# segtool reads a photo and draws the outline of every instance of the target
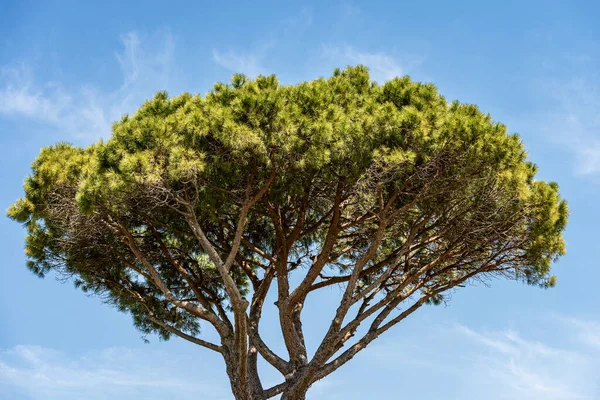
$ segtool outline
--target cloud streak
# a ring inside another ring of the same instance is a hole
[[[593,375],[587,371],[595,364],[594,360],[580,351],[566,350],[523,338],[520,334],[514,331],[486,332],[477,332],[465,326],[457,325],[457,331],[481,347],[479,354],[472,357],[473,364],[482,381],[486,381],[491,387],[496,386],[503,391],[503,396],[498,398],[518,398],[534,400],[591,399],[593,388]]]
[[[557,316],[556,319],[571,330],[576,332],[575,339],[580,343],[598,351],[600,351],[600,321],[588,320],[580,318],[566,317]]]
[[[405,73],[400,64],[391,56],[382,52],[368,52],[360,51],[351,46],[344,46],[340,47],[330,46],[324,46],[322,51],[323,55],[326,59],[333,60],[338,64],[355,65],[359,64],[367,66],[371,72],[372,78],[380,83],[398,77],[403,76]]]
[[[42,124],[71,137],[81,139],[96,139],[109,136],[111,123],[127,112],[133,112],[143,100],[151,96],[154,92],[168,88],[174,74],[174,42],[170,35],[163,36],[158,47],[152,48],[143,42],[136,33],[132,32],[121,36],[122,51],[115,54],[121,72],[122,84],[113,90],[102,90],[92,83],[85,83],[71,88],[58,82],[41,82],[36,78],[32,67],[24,64],[0,66],[0,117],[26,120]]]
[[[232,49],[223,50],[221,49],[213,49],[212,54],[212,59],[214,63],[227,70],[233,73],[242,73],[253,78],[259,75],[271,75],[274,71],[269,69],[267,65],[270,57],[278,50],[278,46],[285,42],[300,38],[309,28],[312,24],[312,13],[310,8],[303,7],[296,16],[282,20],[280,23],[254,46],[249,50],[243,51]]]
[[[557,107],[551,113],[550,124],[546,125],[546,130],[552,139],[572,153],[574,160],[574,171],[576,175],[597,179],[600,178],[600,80],[592,74],[580,73],[579,77],[555,81],[547,85],[546,90],[555,101]]]
[[[261,52],[244,54],[229,50],[224,52],[214,49],[212,55],[213,61],[220,66],[234,73],[242,73],[252,77],[262,74],[265,74],[265,68],[261,65],[263,56]]]
[[[536,321],[536,326],[549,333],[542,342],[514,329],[486,330],[455,323],[445,324],[432,324],[426,327],[420,326],[417,337],[399,336],[375,346],[367,356],[382,371],[389,370],[400,376],[421,375],[426,374],[444,386],[443,391],[435,386],[420,388],[416,391],[406,390],[406,397],[438,398],[442,391],[445,399],[475,400],[481,398],[492,400],[524,399],[531,400],[592,400],[600,398],[600,379],[596,373],[600,368],[600,321],[580,318],[551,316]],[[560,346],[554,343],[553,335],[560,337]]]
[[[0,352],[0,385],[11,393],[18,393],[32,399],[62,399],[67,400],[84,398],[93,400],[110,398],[114,399],[139,398],[151,399],[172,398],[185,399],[200,398],[213,400],[229,398],[229,388],[202,377],[198,369],[191,368],[191,360],[161,351],[144,351],[125,348],[110,348],[88,353],[79,357],[73,357],[57,350],[36,346],[20,345]]]

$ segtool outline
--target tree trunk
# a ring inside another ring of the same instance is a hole
[[[223,354],[226,362],[226,369],[228,374],[233,395],[236,400],[267,400],[258,374],[257,363],[258,354],[255,348],[251,346],[245,360],[245,368],[240,368],[240,358],[236,355],[232,357],[232,354],[227,351]],[[240,376],[240,372],[244,373],[244,376]]]
[[[307,391],[310,387],[310,375],[308,375],[306,370],[301,371],[299,375],[288,382],[289,387],[286,387],[282,394],[281,400],[305,400]]]
[[[257,381],[251,377],[247,375],[245,382],[243,382],[235,376],[229,375],[230,379],[230,383],[233,395],[236,400],[267,400],[266,396],[264,396],[262,387],[259,381]],[[229,367],[228,370],[229,373]]]
[[[280,400],[305,400],[306,396],[306,391],[299,391],[295,390],[297,391],[285,391],[282,396]]]
[[[251,351],[248,359],[245,379],[239,379],[237,373],[238,369],[231,362],[227,363],[227,372],[230,379],[230,383],[233,395],[236,400],[267,400],[268,398],[260,380],[256,366],[257,356]],[[310,385],[306,386],[306,379],[300,381],[296,380],[286,382],[289,386],[285,388],[281,394],[281,400],[305,400]]]

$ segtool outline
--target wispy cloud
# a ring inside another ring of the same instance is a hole
[[[270,74],[274,72],[272,66],[278,64],[272,60],[278,52],[285,47],[289,48],[297,40],[309,29],[312,23],[312,11],[308,8],[303,8],[297,16],[287,19],[277,26],[255,45],[246,50],[232,49],[213,49],[212,56],[213,62],[231,72],[242,73],[253,77],[260,74]],[[405,69],[400,61],[391,54],[381,51],[364,51],[350,45],[324,45],[315,51],[307,50],[305,56],[323,67],[325,66],[335,68],[359,64],[367,66],[370,70],[372,78],[380,83],[406,74]],[[341,4],[340,21],[331,21],[338,24],[341,20],[358,17],[362,12],[360,8],[352,4],[345,2]],[[423,62],[420,57],[405,56],[402,61],[413,67]],[[310,78],[302,75],[300,79]]]
[[[322,50],[324,57],[335,62],[339,65],[352,65],[361,64],[367,66],[371,72],[372,78],[379,82],[383,82],[405,74],[404,70],[395,58],[383,52],[366,52],[358,50],[351,46],[344,46],[340,47],[330,46],[324,46]]]
[[[214,49],[212,55],[213,61],[222,67],[234,73],[242,73],[252,77],[262,74],[265,74],[266,70],[262,65],[262,61],[264,56],[264,52],[244,53],[240,53],[230,50],[224,52]]]
[[[367,355],[377,362],[378,368],[394,370],[397,375],[428,373],[433,378],[438,377],[446,379],[446,399],[474,400],[481,398],[492,400],[526,399],[531,400],[592,400],[600,398],[600,379],[597,372],[600,368],[600,321],[578,318],[553,316],[539,319],[535,324],[542,331],[549,332],[538,339],[514,329],[478,329],[457,323],[443,324],[432,324],[419,330],[418,339],[400,336],[376,345]],[[416,392],[407,391],[407,396],[421,395],[425,398],[436,398],[439,393],[435,387],[421,388]]]
[[[362,9],[358,6],[349,2],[342,2],[341,5],[341,13],[346,17],[359,17],[362,13]]]
[[[87,90],[79,89],[77,94],[78,100],[85,99],[83,103],[75,99],[73,94],[69,93],[62,85],[52,82],[40,84],[36,81],[30,68],[24,65],[16,67],[4,67],[0,69],[0,79],[2,83],[0,90],[0,115],[24,118],[48,124],[60,128],[65,128],[72,133],[80,131],[84,126],[91,130],[104,128],[105,124],[103,113],[95,104],[92,93]]]
[[[554,81],[546,84],[546,90],[554,99],[556,103],[556,109],[550,114],[550,123],[544,128],[553,140],[572,153],[574,160],[574,168],[577,175],[590,177],[596,179],[600,178],[600,78],[592,74],[584,74],[574,78]]]
[[[555,316],[556,319],[571,330],[576,332],[575,339],[581,343],[590,347],[600,352],[600,321],[588,320],[581,318],[559,316]]]
[[[71,137],[86,139],[93,139],[109,136],[111,123],[125,113],[134,111],[142,102],[156,91],[168,88],[173,75],[174,61],[174,42],[170,35],[162,35],[157,47],[144,43],[136,33],[129,33],[121,36],[123,49],[115,55],[122,74],[122,84],[112,90],[101,89],[92,82],[88,82],[75,86],[68,86],[55,81],[41,82],[36,78],[33,66],[24,64],[0,66],[0,117],[24,119],[44,124]]]
[[[213,49],[212,54],[212,59],[216,64],[229,71],[235,73],[242,73],[251,77],[254,77],[261,74],[265,75],[275,72],[269,69],[269,58],[273,56],[279,46],[299,38],[307,31],[312,24],[312,12],[310,8],[304,7],[294,16],[283,20],[278,24],[264,37],[248,50],[240,50],[230,48],[226,50],[220,49]]]
[[[79,357],[72,357],[59,351],[38,346],[22,346],[0,351],[0,384],[5,394],[16,393],[27,396],[27,398],[48,400],[57,399],[65,400],[86,399],[122,399],[133,398],[156,399],[167,398],[190,399],[229,399],[229,388],[199,375],[200,371],[191,367],[189,359],[183,359],[179,356],[159,351],[144,351],[125,348],[110,348],[88,353]]]
[[[548,400],[555,399],[591,399],[594,387],[591,369],[600,365],[582,351],[567,350],[524,338],[518,333],[514,331],[486,332],[477,332],[464,326],[458,325],[457,330],[476,344],[483,346],[481,353],[473,357],[474,365],[484,379],[492,385],[502,386],[505,398],[520,398],[533,400],[540,399]]]

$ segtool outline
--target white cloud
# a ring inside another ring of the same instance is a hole
[[[142,41],[135,32],[120,36],[123,47],[122,52],[115,54],[122,73],[122,84],[113,90],[104,90],[89,82],[73,87],[56,82],[40,82],[36,78],[32,67],[27,65],[12,65],[0,67],[0,117],[19,118],[45,124],[60,132],[76,138],[95,139],[109,136],[111,123],[119,118],[122,114],[134,111],[144,100],[152,96],[154,92],[168,88],[173,75],[174,61],[174,43],[170,35],[164,35],[158,40],[159,46],[153,49]]]
[[[72,400],[85,398],[90,400],[110,398],[114,400],[133,398],[156,399],[168,398],[187,399],[227,399],[230,395],[230,389],[202,375],[202,371],[192,365],[189,358],[156,350],[144,351],[125,348],[109,348],[91,352],[79,357],[73,357],[59,351],[38,346],[25,346],[21,345],[0,352],[0,384],[5,394],[16,393],[35,399],[51,400],[55,399]]]
[[[273,71],[269,71],[264,65],[269,54],[277,46],[279,39],[276,39],[277,36],[273,35],[273,37],[263,40],[250,51],[242,52],[230,49],[225,51],[213,49],[212,58],[216,64],[233,73],[242,73],[252,78],[258,75],[267,75],[273,73]],[[300,22],[289,22],[293,24],[297,24]]]
[[[265,70],[261,63],[262,56],[258,53],[242,54],[230,50],[223,52],[217,50],[213,50],[213,61],[222,67],[234,73],[242,73],[252,77],[262,74],[265,74]]]
[[[481,353],[473,357],[474,367],[483,380],[494,386],[502,389],[504,398],[557,400],[562,399],[591,399],[592,393],[595,389],[591,372],[591,368],[600,366],[594,359],[588,356],[583,352],[558,348],[539,342],[526,339],[516,332],[512,331],[490,332],[477,332],[459,324],[457,330],[467,338],[484,347]]]
[[[545,130],[551,135],[552,139],[572,153],[575,160],[575,173],[582,176],[595,177],[600,177],[600,81],[592,76],[586,76],[580,78],[563,81],[558,81],[550,84],[548,90],[554,98],[558,107],[550,118],[550,123]]]
[[[536,326],[536,332],[546,332],[541,340],[540,333],[526,334],[515,329],[485,330],[454,323],[422,325],[415,326],[414,336],[409,332],[390,336],[366,351],[364,361],[373,363],[381,374],[389,373],[397,376],[420,377],[426,374],[430,380],[438,382],[444,390],[435,385],[406,390],[405,397],[437,398],[442,391],[445,399],[473,400],[483,398],[490,400],[594,400],[600,398],[600,379],[597,372],[600,368],[600,321],[578,318],[555,316],[551,318],[542,318],[531,323]]]
[[[557,317],[555,318],[572,330],[576,332],[575,339],[579,341],[580,343],[600,351],[600,321],[596,321],[579,318],[555,316]]]
[[[269,57],[273,56],[279,45],[283,43],[289,43],[302,37],[312,24],[312,13],[311,9],[307,7],[302,7],[296,16],[281,20],[280,23],[273,27],[273,30],[260,39],[256,45],[252,46],[251,50],[242,51],[231,49],[223,50],[217,49],[213,49],[212,54],[212,59],[216,64],[233,73],[242,73],[252,78],[258,75],[269,75],[275,72],[267,67]]]
[[[600,325],[598,321],[562,317],[549,321],[541,321],[547,327],[546,332],[560,333],[560,346],[553,344],[549,340],[544,343],[526,338],[521,334],[513,330],[497,331],[476,331],[461,325],[457,325],[457,331],[466,338],[481,346],[481,352],[472,357],[473,363],[472,368],[480,375],[481,379],[498,388],[505,398],[537,400],[556,400],[595,399],[600,393],[600,381],[597,372],[600,367],[600,346]]]
[[[383,82],[393,78],[403,76],[405,73],[397,61],[391,56],[382,52],[366,52],[360,51],[351,46],[336,47],[326,46],[323,49],[323,54],[325,58],[335,61],[339,65],[355,65],[359,64],[367,66],[370,70],[372,78],[379,82]]]

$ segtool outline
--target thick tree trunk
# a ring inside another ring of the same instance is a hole
[[[257,357],[255,353],[251,351],[247,361],[246,375],[244,379],[240,379],[238,374],[239,368],[235,367],[234,360],[230,358],[226,368],[228,374],[233,395],[236,400],[265,400],[274,397],[272,389],[265,391],[260,380],[256,366]],[[281,393],[281,400],[305,400],[307,392],[310,386],[308,377],[303,375],[304,379],[299,380],[293,379],[287,382],[287,386]],[[266,394],[270,391],[270,395]]]
[[[311,375],[307,374],[308,371],[304,370],[305,371],[301,371],[300,375],[288,382],[289,386],[285,388],[282,394],[281,400],[305,400],[307,391],[310,387]]]
[[[226,364],[226,370],[229,377],[233,395],[236,400],[265,400],[266,398],[258,373],[257,364],[257,350],[252,346],[249,350],[247,357],[244,357],[245,362],[244,368],[240,368],[240,362],[244,362],[237,354],[232,354],[228,351],[223,352]]]
[[[236,400],[266,400],[266,396],[264,396],[262,387],[259,381],[255,377],[247,376],[245,380],[241,380],[235,375],[229,375],[230,379],[230,383],[233,395]],[[230,370],[231,369],[227,368],[229,374]]]
[[[244,385],[241,385],[239,380],[230,377],[230,382],[233,395],[236,400],[266,400],[267,398],[264,394],[263,390],[259,382],[247,380]]]
[[[306,391],[299,391],[296,390],[292,391],[285,391],[282,395],[281,400],[305,400],[306,396]]]

